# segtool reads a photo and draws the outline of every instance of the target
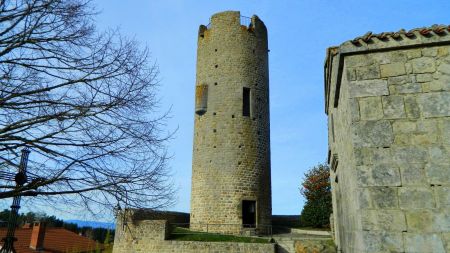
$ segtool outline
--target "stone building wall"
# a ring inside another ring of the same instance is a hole
[[[424,253],[450,252],[450,27],[434,27],[404,33],[371,35],[357,39],[329,49],[325,67],[326,112],[328,116],[329,134],[329,160],[332,170],[331,174],[335,239],[342,253],[391,252],[411,252]]]
[[[268,61],[267,31],[263,22],[256,15],[251,18],[241,17],[239,12],[228,11],[213,15],[208,26],[200,26],[198,41],[196,87],[196,106],[193,155],[191,207],[191,228],[198,230],[206,230],[207,223],[209,231],[238,233],[242,225],[242,200],[256,201],[256,224],[261,225],[271,224],[270,147]],[[250,89],[250,116],[243,115],[243,104],[244,88]]]

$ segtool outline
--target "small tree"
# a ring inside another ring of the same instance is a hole
[[[329,226],[329,217],[332,211],[331,188],[329,179],[330,173],[329,167],[325,164],[318,164],[305,173],[305,179],[301,185],[300,192],[306,199],[306,203],[300,215],[300,222],[301,226],[324,227]]]

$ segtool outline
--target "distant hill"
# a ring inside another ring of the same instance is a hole
[[[80,227],[88,226],[89,227],[96,228],[115,229],[115,225],[114,223],[102,222],[92,221],[74,220],[64,220],[64,222],[68,223],[72,223],[76,224]]]

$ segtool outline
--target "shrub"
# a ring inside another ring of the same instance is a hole
[[[305,173],[305,178],[300,187],[300,193],[305,197],[306,201],[300,216],[300,225],[306,227],[329,227],[329,217],[332,212],[331,187],[330,182],[330,172],[329,167],[325,164],[318,164]]]

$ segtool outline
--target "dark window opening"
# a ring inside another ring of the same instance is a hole
[[[243,227],[251,228],[256,227],[256,201],[244,200],[242,202],[242,217]]]
[[[243,116],[250,116],[250,88],[243,87]]]

